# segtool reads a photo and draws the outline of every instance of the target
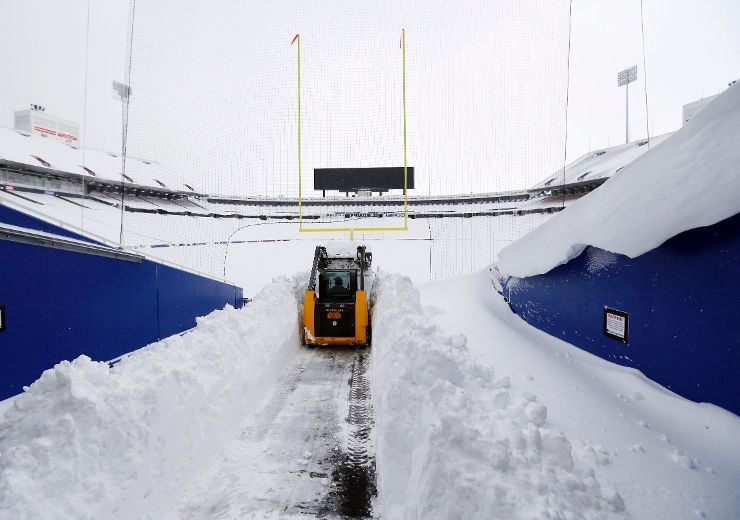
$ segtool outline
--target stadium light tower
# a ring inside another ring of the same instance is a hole
[[[617,75],[617,87],[626,86],[626,143],[629,143],[629,98],[628,94],[629,84],[637,80],[637,67],[636,65],[620,71]]]
[[[113,98],[121,102],[122,110],[122,125],[121,129],[122,131],[121,152],[124,162],[124,170],[125,168],[125,159],[127,134],[128,114],[128,107],[132,91],[131,86],[114,80],[112,83]]]
[[[114,98],[120,101],[126,101],[130,98],[131,92],[131,86],[121,83],[117,81],[112,81],[112,87]]]

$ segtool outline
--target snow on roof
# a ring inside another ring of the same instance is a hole
[[[83,174],[111,181],[121,181],[122,161],[120,155],[100,150],[86,149],[83,157],[83,151],[55,139],[32,135],[25,135],[11,129],[0,127],[0,159],[12,161],[77,174]],[[158,163],[128,156],[126,162],[136,166],[136,174],[129,174],[127,169],[127,182],[146,186],[163,187],[181,191],[193,191],[176,179],[174,174]]]
[[[647,140],[643,139],[635,142],[589,152],[565,167],[565,181],[563,181],[562,169],[555,173],[550,175],[533,188],[554,186],[610,177],[648,151]],[[666,140],[671,135],[670,133],[652,138],[650,142],[650,148]]]
[[[525,277],[545,273],[577,256],[589,245],[634,258],[657,247],[670,238],[684,231],[717,223],[740,212],[740,84],[729,88],[683,127],[657,146],[651,145],[650,150],[624,168],[601,187],[572,204],[553,218],[501,251],[497,267],[503,275]]]

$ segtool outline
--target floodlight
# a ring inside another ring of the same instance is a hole
[[[132,89],[129,85],[121,83],[117,81],[113,81],[112,84],[113,93],[116,99],[123,101],[128,100],[130,97]]]
[[[629,84],[637,80],[637,67],[636,65],[620,71],[617,75],[617,87],[626,86],[626,143],[629,143],[629,111],[628,107],[629,103]]]
[[[620,71],[617,75],[617,86],[623,86],[635,81],[636,81],[637,77],[637,67],[636,65]]]

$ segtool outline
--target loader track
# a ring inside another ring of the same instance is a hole
[[[358,352],[352,367],[352,373],[349,383],[349,408],[346,420],[348,427],[345,448],[331,461],[333,466],[332,477],[334,488],[327,497],[323,513],[335,513],[344,518],[372,518],[372,498],[377,495],[375,472],[375,459],[371,436],[373,421],[370,387],[370,381],[367,374],[369,361],[366,353]]]
[[[178,507],[176,519],[297,518],[353,519],[373,517],[373,498],[377,495],[373,438],[373,413],[371,399],[371,362],[369,349],[302,349],[275,386],[272,394],[255,414],[243,426],[240,438],[224,448],[220,457]]]

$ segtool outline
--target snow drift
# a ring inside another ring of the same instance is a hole
[[[285,278],[277,280],[244,309],[227,308],[199,319],[196,329],[182,336],[174,336],[133,353],[109,370],[108,363],[94,362],[84,356],[49,369],[21,395],[16,398],[0,424],[0,518],[4,520],[43,519],[122,519],[163,517],[184,488],[216,454],[223,443],[236,435],[236,429],[250,409],[250,402],[260,398],[259,388],[284,366],[286,358],[298,350],[298,314],[294,288]]]
[[[618,493],[599,482],[592,469],[575,462],[569,440],[560,432],[548,426],[547,409],[531,394],[513,392],[507,378],[496,380],[491,369],[477,363],[471,356],[464,336],[446,336],[422,310],[418,292],[407,278],[392,275],[378,277],[374,318],[374,388],[377,436],[378,506],[383,518],[465,519],[488,518],[522,519],[527,518],[622,518],[627,516],[622,499]]]
[[[577,201],[553,218],[501,251],[497,265],[499,271],[505,276],[526,277],[545,273],[579,255],[589,245],[633,258],[653,249],[672,237],[684,231],[717,223],[740,212],[740,83],[728,89],[677,132],[624,168],[601,187]]]

